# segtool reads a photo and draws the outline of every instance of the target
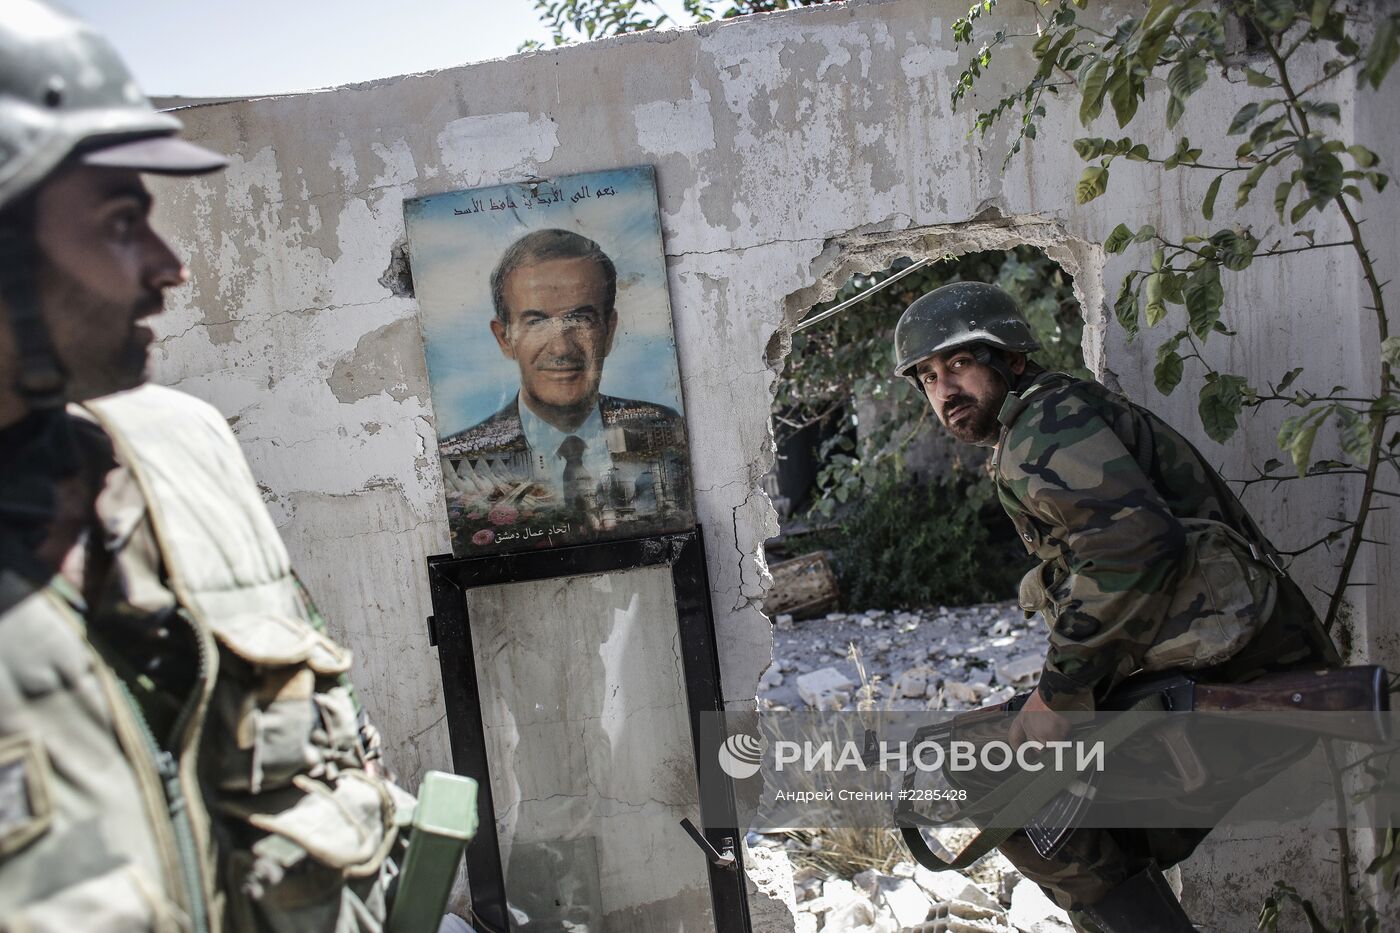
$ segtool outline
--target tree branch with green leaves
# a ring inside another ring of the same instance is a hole
[[[1031,52],[1037,67],[1023,87],[976,114],[972,131],[982,133],[1018,110],[1020,118],[1006,158],[1013,157],[1047,114],[1043,98],[1070,84],[1079,92],[1078,121],[1087,129],[1110,110],[1121,131],[1135,123],[1150,88],[1166,90],[1165,129],[1174,131],[1213,72],[1254,91],[1222,129],[1223,138],[1242,137],[1234,151],[1210,154],[1181,134],[1169,152],[1157,152],[1131,136],[1078,138],[1073,147],[1086,163],[1074,190],[1079,204],[1104,196],[1118,159],[1207,176],[1200,212],[1206,227],[1174,241],[1147,224],[1117,224],[1102,246],[1109,254],[1142,253],[1147,261],[1125,272],[1114,303],[1114,317],[1132,340],[1145,328],[1168,330],[1155,355],[1154,382],[1159,392],[1169,395],[1185,382],[1188,366],[1199,372],[1197,411],[1206,434],[1222,444],[1236,433],[1242,413],[1278,403],[1298,410],[1283,419],[1276,440],[1292,466],[1271,458],[1243,486],[1320,478],[1360,483],[1353,509],[1324,534],[1283,553],[1296,556],[1320,548],[1343,548],[1323,618],[1329,632],[1343,616],[1350,590],[1373,584],[1353,579],[1362,547],[1381,543],[1366,533],[1379,499],[1398,496],[1380,482],[1383,469],[1400,475],[1400,432],[1393,429],[1400,406],[1395,370],[1400,364],[1400,337],[1392,336],[1383,290],[1384,279],[1371,252],[1356,208],[1390,183],[1379,154],[1342,136],[1340,105],[1324,96],[1349,74],[1363,90],[1379,91],[1400,54],[1400,15],[1333,0],[1150,0],[1141,16],[1125,17],[1110,29],[1085,19],[1089,0],[1024,0],[1040,24]],[[1260,392],[1251,377],[1218,369],[1203,350],[1209,341],[1237,336],[1225,320],[1225,278],[1263,260],[1287,263],[1314,251],[1350,254],[1369,300],[1359,309],[1371,322],[1373,383],[1369,392],[1334,385],[1327,393],[1294,387],[1306,369],[1294,367]],[[954,44],[975,49],[952,93],[953,107],[966,100],[998,49],[1013,38],[1002,28],[979,46],[975,26],[992,12],[997,0],[982,0],[953,25]],[[1378,911],[1355,897],[1350,839],[1345,823],[1339,832],[1343,932],[1378,929]],[[1259,232],[1243,221],[1213,226],[1227,182],[1235,194],[1225,212],[1244,210],[1261,185],[1271,184],[1275,226]],[[1276,930],[1285,906],[1298,907],[1314,933],[1332,930],[1313,903],[1280,882],[1261,911],[1259,929]],[[1379,853],[1364,871],[1393,890],[1400,867],[1396,829],[1381,836]],[[1314,446],[1323,428],[1334,430],[1341,456],[1314,458]],[[1319,242],[1309,222],[1345,225],[1347,237]],[[1334,775],[1341,770],[1327,750]]]

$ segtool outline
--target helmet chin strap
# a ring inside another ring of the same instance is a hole
[[[1003,380],[1009,392],[1014,388],[1016,381],[1014,376],[1001,353],[995,352],[985,343],[978,343],[971,348],[971,354],[978,363],[988,367],[998,374]]]
[[[66,376],[58,360],[40,308],[36,274],[38,263],[37,248],[30,235],[12,225],[0,225],[0,296],[8,311],[9,325],[14,336],[19,365],[14,384],[30,411],[61,408],[65,402]]]

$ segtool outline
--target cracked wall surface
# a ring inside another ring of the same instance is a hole
[[[949,33],[967,0],[856,0],[843,4],[616,39],[319,93],[194,107],[181,112],[191,137],[232,157],[223,176],[158,184],[158,222],[189,261],[193,279],[158,322],[157,378],[212,401],[231,420],[300,569],[357,659],[355,679],[400,771],[411,777],[450,762],[436,659],[422,623],[430,608],[424,558],[449,550],[431,402],[402,246],[406,197],[648,162],[655,166],[700,521],[705,527],[725,698],[735,709],[749,706],[773,642],[757,605],[768,579],[760,548],[777,524],[758,483],[774,457],[768,408],[788,329],[799,314],[859,269],[883,268],[894,255],[1018,242],[1037,243],[1074,273],[1087,315],[1086,358],[1103,378],[1181,426],[1231,478],[1271,456],[1281,410],[1248,419],[1237,439],[1224,448],[1203,438],[1187,391],[1165,400],[1152,390],[1153,336],[1132,345],[1108,322],[1111,290],[1140,255],[1106,257],[1097,246],[1117,222],[1152,223],[1172,237],[1196,230],[1205,178],[1116,162],[1109,197],[1076,207],[1072,190],[1081,165],[1066,136],[1045,132],[1004,168],[1005,130],[971,138],[972,108],[949,112],[948,97],[960,66]],[[1362,378],[1370,333],[1352,267],[1308,253],[1286,264],[1264,263],[1226,279],[1228,318],[1242,336],[1207,348],[1217,364],[1274,378],[1298,364],[1317,372],[1318,388]],[[1240,839],[1186,870],[1196,914],[1226,929],[1252,910],[1270,881],[1271,840]],[[1400,654],[1394,630],[1380,625],[1400,583],[1395,549],[1366,555],[1362,579],[1380,584],[1358,593],[1349,625],[1354,645],[1393,665]],[[1350,489],[1334,483],[1246,499],[1282,546],[1292,546],[1350,502]],[[1341,89],[1342,120],[1363,142],[1385,153],[1395,138],[1397,102]],[[1243,90],[1216,79],[1177,129],[1229,154],[1235,142],[1218,140],[1215,114],[1236,110]],[[1395,191],[1366,202],[1374,253],[1395,256]],[[1154,150],[1171,149],[1154,85],[1138,133]],[[1267,866],[1227,893],[1209,882],[1221,864]],[[1314,552],[1297,565],[1306,584],[1324,581],[1328,556]],[[1242,216],[1267,242],[1273,214],[1264,203]],[[980,93],[993,97],[1016,57],[1002,57]],[[1052,103],[1050,120],[1073,127],[1076,101]],[[1394,541],[1393,518],[1380,517],[1372,536]],[[1107,117],[1099,134],[1120,135]]]
[[[587,928],[630,933],[653,933],[684,917],[702,925],[711,918],[706,864],[678,824],[683,817],[695,818],[696,768],[682,690],[683,676],[670,570],[658,566],[640,571],[474,590],[467,596],[476,650],[482,712],[508,899],[538,922],[569,920]],[[562,910],[538,903],[545,892],[578,906]],[[596,914],[581,909],[584,901],[602,905]]]

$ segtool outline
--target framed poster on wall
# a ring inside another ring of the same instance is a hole
[[[433,195],[404,202],[410,255],[421,316],[454,556],[468,557],[677,532],[695,525],[689,455],[653,170],[643,166]]]

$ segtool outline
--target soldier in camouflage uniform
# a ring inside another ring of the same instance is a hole
[[[1221,478],[1187,440],[1160,419],[1095,382],[1044,371],[1025,355],[1038,345],[1013,300],[998,288],[979,283],[954,283],[921,297],[908,308],[895,330],[896,371],[916,384],[951,435],[964,442],[991,447],[997,494],[1031,555],[1040,560],[1020,586],[1020,604],[1028,613],[1041,612],[1049,627],[1049,648],[1038,686],[1011,727],[1012,743],[1065,739],[1070,725],[1057,711],[1089,711],[1128,675],[1140,670],[1186,669],[1211,682],[1242,682],[1266,672],[1337,664],[1335,650],[1304,595],[1281,569],[1266,538]],[[1127,931],[1194,930],[1159,871],[1188,857],[1209,829],[1078,829],[1051,859],[1042,859],[1022,832],[1002,844],[1002,852],[1069,912],[1080,930]],[[1169,804],[1185,817],[1180,825],[1208,827],[1218,821],[1251,785],[1219,782]]]
[[[194,175],[223,168],[224,158],[177,139],[178,121],[151,108],[110,46],[83,24],[34,0],[7,0],[0,21],[0,933],[268,930],[379,933],[385,921],[394,850],[415,803],[380,768],[374,739],[346,677],[350,653],[333,642],[300,583],[227,423],[213,407],[182,393],[143,384],[152,332],[142,321],[162,310],[164,292],[188,279],[181,261],[150,226],[151,199],[141,174]]]

